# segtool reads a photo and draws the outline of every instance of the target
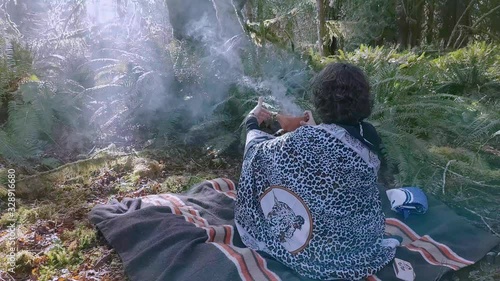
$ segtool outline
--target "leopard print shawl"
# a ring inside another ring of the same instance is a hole
[[[326,280],[346,279],[351,280],[358,280],[377,272],[394,257],[395,249],[383,245],[384,221],[377,185],[377,173],[380,163],[377,156],[358,140],[352,137],[342,127],[332,124],[303,127],[279,137],[274,137],[261,131],[253,129],[248,132],[243,165],[237,193],[235,212],[236,225],[243,241],[250,248],[267,253],[302,275],[311,278]]]

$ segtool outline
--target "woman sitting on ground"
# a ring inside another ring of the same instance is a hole
[[[325,67],[313,80],[313,100],[318,117],[323,121],[317,126],[310,112],[306,112],[302,122],[277,115],[282,128],[290,132],[278,137],[272,136],[260,130],[260,124],[271,117],[271,113],[262,106],[262,98],[246,120],[247,136],[243,166],[239,184],[235,214],[236,225],[243,242],[250,248],[267,253],[303,276],[326,280],[342,279],[357,280],[372,275],[394,258],[396,246],[384,238],[384,220],[377,185],[377,174],[380,163],[378,156],[380,140],[373,126],[363,120],[371,114],[372,103],[367,79],[359,68],[349,64],[335,63]]]

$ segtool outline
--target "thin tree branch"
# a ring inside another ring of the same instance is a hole
[[[473,180],[468,177],[452,171],[451,170],[447,171],[447,172],[459,177],[460,177],[476,185],[486,187],[495,188],[499,188],[500,186],[500,185],[493,185],[487,184],[477,181]],[[445,167],[438,165],[434,164],[434,166],[444,169],[445,169]],[[484,192],[485,194],[487,193],[485,192]]]
[[[446,176],[446,174],[448,169],[451,163],[455,162],[457,160],[449,160],[444,170],[442,184],[442,192],[444,196],[445,193]]]
[[[500,5],[498,5],[487,13],[480,17],[472,26],[473,29],[478,23],[491,14],[497,10],[500,9]]]
[[[17,26],[11,19],[9,14],[5,9],[4,12],[6,19],[9,24],[10,27],[16,32],[18,36],[23,37],[23,35],[19,30],[17,27]]]
[[[491,226],[487,223],[484,217],[478,213],[466,207],[465,208],[465,209],[474,214],[477,216],[479,216],[483,222],[492,233],[498,237],[500,237],[500,234],[499,234],[493,230]]]
[[[218,35],[221,36],[222,36],[223,29],[223,25],[220,16],[220,12],[217,6],[217,4],[215,0],[211,0],[215,13],[215,16],[217,20],[218,26]]]
[[[490,37],[495,39],[496,40],[500,40],[500,36],[498,36],[490,32],[485,30],[481,30],[480,33],[478,33],[474,33],[476,32],[480,32],[479,31],[472,27],[471,26],[461,25],[461,27],[466,28],[472,30],[469,32],[473,33],[477,34],[475,35],[482,35],[480,34],[481,33],[486,34],[490,36]],[[485,40],[484,38],[483,40]]]
[[[462,46],[463,43],[467,38],[468,37],[466,33],[464,36],[464,31],[462,30],[461,29],[459,35],[455,41],[454,45],[453,46],[454,49],[459,48],[457,47]]]
[[[462,19],[468,11],[472,5],[475,1],[476,0],[470,0],[469,4],[464,11],[456,23],[452,31],[448,40],[446,48],[448,48],[454,35],[455,35],[456,29],[458,28],[459,24],[460,23]]]

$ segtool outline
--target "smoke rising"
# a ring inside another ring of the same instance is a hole
[[[241,25],[241,9],[245,1],[217,0],[210,1],[160,0],[137,1],[129,0],[46,1],[38,0],[30,6],[27,0],[19,0],[10,4],[10,9],[18,9],[22,12],[13,20],[20,28],[26,41],[30,43],[35,54],[35,69],[46,79],[59,86],[59,92],[67,91],[79,102],[78,107],[84,116],[77,123],[88,123],[90,127],[97,128],[97,135],[91,136],[103,141],[122,142],[143,142],[152,138],[163,137],[172,132],[188,131],[192,126],[212,118],[220,104],[228,100],[235,85],[250,93],[248,97],[266,96],[266,100],[275,110],[295,115],[302,115],[303,109],[295,103],[295,97],[303,94],[310,74],[307,65],[296,56],[269,46],[257,47],[246,33]],[[68,135],[65,142],[75,144],[87,130],[79,130],[83,133],[74,136]],[[68,83],[72,85],[69,92]]]
[[[297,83],[302,84],[298,87],[303,92],[308,81],[303,78],[309,74],[307,65],[296,57],[285,52],[280,52],[271,46],[266,49],[258,50],[263,53],[260,64],[260,77],[249,76],[244,70],[244,65],[249,63],[242,55],[244,51],[255,47],[243,30],[240,25],[233,8],[229,9],[219,9],[217,16],[218,25],[214,26],[206,12],[201,19],[190,24],[187,33],[190,37],[199,40],[209,51],[209,55],[203,58],[202,61],[218,64],[206,68],[215,70],[214,77],[226,85],[234,84],[245,85],[260,95],[266,96],[268,101],[273,105],[275,110],[295,115],[303,114],[303,109],[295,103],[295,99],[290,91],[290,87],[297,89]],[[226,91],[219,89],[223,91],[217,91],[211,94],[217,96],[219,100],[223,99]],[[220,22],[224,22],[224,26],[220,26]]]

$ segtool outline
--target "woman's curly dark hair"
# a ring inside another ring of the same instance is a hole
[[[331,63],[315,76],[312,82],[312,89],[313,103],[322,122],[327,124],[336,123],[340,124],[353,125],[370,116],[372,108],[373,102],[371,98],[369,82],[361,69],[353,65],[345,63]]]

